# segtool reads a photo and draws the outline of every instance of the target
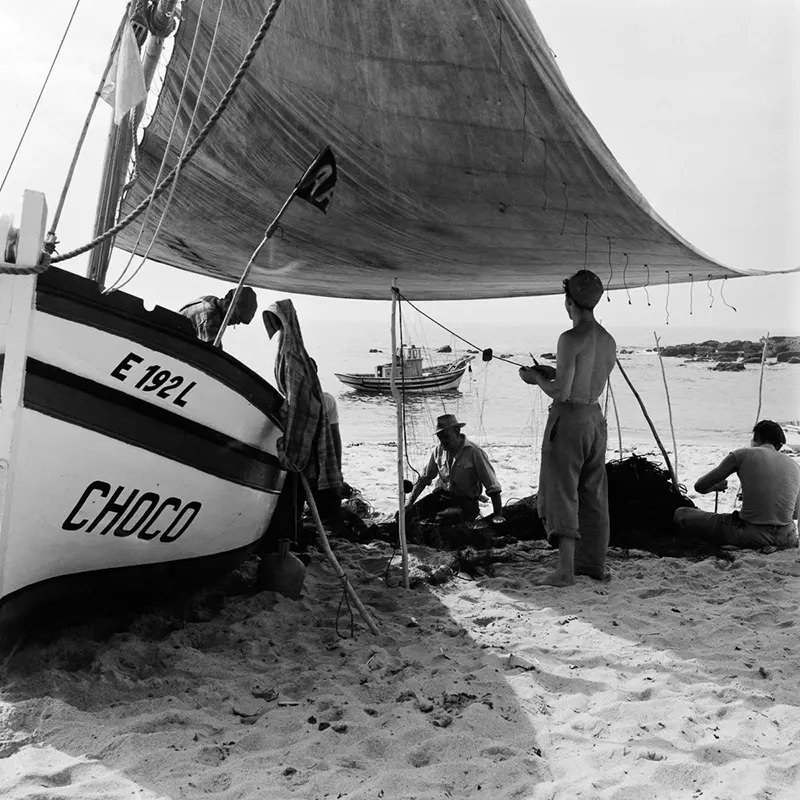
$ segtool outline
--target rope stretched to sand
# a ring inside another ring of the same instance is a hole
[[[273,0],[262,22],[260,27],[228,88],[214,111],[188,150],[171,171],[152,191],[144,200],[123,219],[103,233],[83,246],[51,259],[51,264],[69,259],[87,252],[108,239],[112,238],[138,217],[156,199],[169,187],[179,172],[195,155],[225,110],[245,75],[283,0]]]
[[[756,416],[754,424],[759,422],[762,404],[762,397],[763,381],[765,364],[767,356],[769,339],[769,330],[763,340],[764,341],[762,352],[758,397],[758,404]]]
[[[675,459],[675,481],[677,486],[678,462],[678,454],[673,419],[671,404],[665,369],[662,356],[659,337],[654,332],[654,336],[656,344],[656,348],[661,368],[662,377],[664,385],[671,433],[673,446],[673,451]]]
[[[674,487],[677,489],[678,485],[677,477],[667,452],[663,444],[660,439],[653,423],[639,394],[628,377],[618,358],[616,364],[620,372],[632,391],[639,404],[645,418],[653,434],[657,444],[660,449],[673,482]]]
[[[331,549],[309,484],[305,475],[299,472],[306,496],[306,499],[317,529],[319,542],[335,573],[342,582],[343,586],[349,597],[353,602],[370,631],[374,635],[378,635],[379,632],[375,623],[358,596]]]
[[[619,416],[618,409],[612,387],[610,377],[608,378],[607,385],[608,393],[611,399],[614,411],[618,436],[619,446],[619,460],[622,461],[623,456],[622,433]]]

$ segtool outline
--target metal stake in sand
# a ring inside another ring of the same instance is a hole
[[[677,477],[666,450],[658,435],[654,425],[640,396],[628,377],[618,358],[616,364],[620,372],[632,391],[638,403],[660,449],[673,482],[673,486],[677,489],[678,486]]]
[[[276,216],[266,230],[263,238],[251,256],[240,278],[214,341],[212,345],[219,348],[224,333],[235,308],[246,279],[253,264],[263,247],[277,229],[280,219],[296,196],[314,205],[325,213],[331,201],[333,189],[337,178],[336,162],[330,147],[326,146],[318,154],[296,185]]]
[[[396,310],[399,299],[399,291],[395,280],[392,290],[391,329],[392,366],[390,383],[392,395],[395,401],[397,412],[397,461],[398,483],[398,531],[401,554],[402,571],[404,588],[409,588],[408,559],[405,520],[405,499],[403,465],[404,459],[403,438],[404,422],[403,417],[404,409],[401,394],[397,387],[396,374],[397,363],[396,330]]]
[[[320,544],[337,577],[342,581],[345,590],[372,634],[378,635],[379,631],[370,614],[363,605],[331,549],[307,478],[303,473],[299,473],[305,493],[307,502],[316,526]]]

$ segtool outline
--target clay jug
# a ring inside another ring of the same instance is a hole
[[[258,589],[275,591],[291,599],[300,599],[305,577],[306,568],[302,561],[290,552],[291,539],[280,539],[278,545],[278,552],[265,554],[262,556],[258,571]]]

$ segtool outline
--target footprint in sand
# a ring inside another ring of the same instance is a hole
[[[654,597],[660,596],[666,593],[666,589],[660,588],[653,589],[646,589],[641,591],[636,594],[637,597],[641,599],[646,599]]]

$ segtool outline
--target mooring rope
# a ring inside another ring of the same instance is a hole
[[[152,191],[144,200],[124,218],[106,231],[83,246],[52,259],[52,264],[70,259],[87,252],[103,242],[115,236],[133,221],[158,197],[170,186],[181,168],[190,162],[224,112],[244,77],[274,19],[283,0],[273,0],[250,46],[228,88],[214,111],[186,153],[171,171]]]

